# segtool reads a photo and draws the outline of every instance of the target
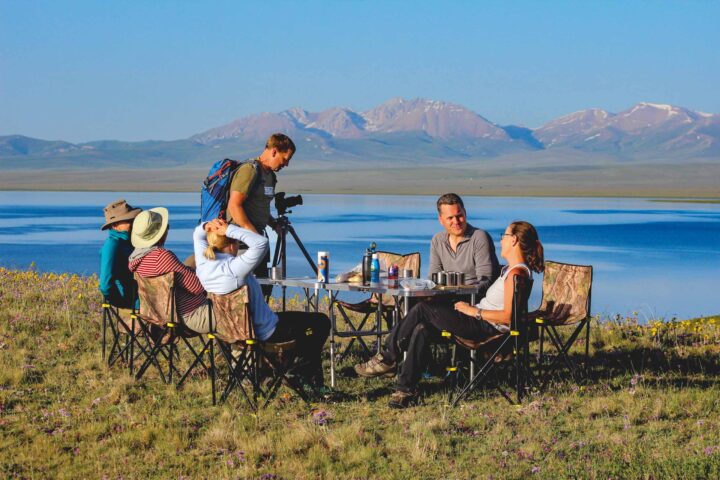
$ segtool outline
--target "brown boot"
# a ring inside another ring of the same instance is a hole
[[[390,397],[388,405],[390,408],[403,409],[408,407],[414,404],[417,400],[417,394],[413,393],[396,390]]]
[[[362,377],[371,378],[382,376],[389,377],[393,377],[395,374],[396,363],[389,364],[385,363],[382,355],[378,353],[365,363],[355,365],[354,369],[357,374]]]

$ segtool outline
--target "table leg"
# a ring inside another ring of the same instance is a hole
[[[330,338],[330,378],[331,388],[335,388],[336,384],[335,377],[335,343],[336,321],[334,310],[335,295],[332,290],[328,290],[329,312],[328,312],[331,325]]]
[[[406,318],[409,312],[410,306],[410,298],[408,295],[404,295],[403,298],[403,318]],[[407,356],[407,352],[403,352],[403,360],[405,360]]]
[[[282,311],[285,312],[286,310],[286,291],[287,287],[283,285],[282,288]]]
[[[380,353],[381,349],[382,326],[383,314],[383,310],[382,295],[378,295],[378,300],[376,312],[376,330],[377,334],[376,341],[376,353]]]
[[[470,365],[469,364],[470,369],[469,374],[471,379],[474,378],[475,374],[475,364],[474,360],[476,359],[476,351],[471,349],[470,354],[471,358]],[[477,303],[476,297],[476,293],[472,293],[471,296],[471,304],[474,305]]]

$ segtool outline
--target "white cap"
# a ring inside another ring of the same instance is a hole
[[[378,258],[378,254],[377,253],[373,253],[372,255],[372,259],[376,259]]]

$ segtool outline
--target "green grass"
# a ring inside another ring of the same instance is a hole
[[[212,407],[205,378],[193,378],[182,391],[162,384],[153,372],[137,382],[119,365],[109,369],[100,358],[100,298],[97,292],[97,279],[0,269],[0,476],[7,478],[568,478],[712,478],[720,477],[720,321],[717,317],[669,324],[637,325],[635,318],[604,322],[592,335],[593,377],[581,387],[559,380],[542,392],[535,392],[518,408],[511,406],[491,389],[452,409],[447,406],[443,383],[437,378],[425,383],[421,405],[401,412],[385,407],[392,381],[340,377],[338,388],[346,395],[333,402],[305,405],[284,390],[268,408],[253,416],[235,396],[222,406]]]

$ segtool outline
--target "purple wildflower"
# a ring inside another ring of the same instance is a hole
[[[320,426],[324,426],[328,424],[330,418],[330,414],[324,410],[319,410],[314,412],[312,416],[312,420],[314,424]]]

